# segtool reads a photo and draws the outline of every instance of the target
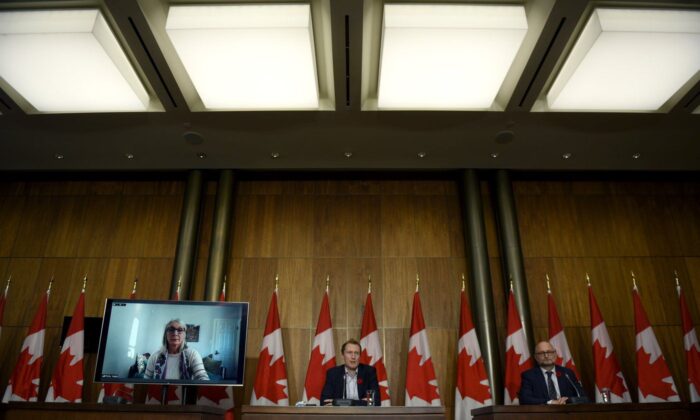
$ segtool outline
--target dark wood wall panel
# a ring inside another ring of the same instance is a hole
[[[150,180],[76,181],[71,179],[50,181],[37,180],[0,182],[0,277],[2,284],[9,275],[13,276],[0,339],[0,353],[6,355],[5,362],[0,365],[0,385],[4,389],[16,361],[22,341],[38,307],[39,301],[52,276],[54,281],[48,308],[40,397],[44,398],[60,348],[60,332],[64,317],[72,314],[81,289],[83,276],[88,275],[85,314],[90,317],[102,316],[106,297],[128,297],[135,277],[140,278],[138,298],[165,299],[168,294],[178,232],[184,182],[174,175],[171,180]],[[85,358],[85,401],[96,401],[99,385],[93,383],[94,355],[88,353]]]
[[[635,341],[631,270],[635,272],[641,299],[682,398],[688,400],[687,380],[678,303],[673,272],[678,271],[694,321],[700,320],[698,285],[700,277],[700,224],[697,217],[700,200],[697,183],[563,180],[559,181],[524,180],[514,183],[535,339],[547,339],[547,299],[544,273],[550,274],[554,298],[576,362],[589,392],[593,391],[594,375],[591,348],[589,305],[585,274],[590,274],[593,289],[610,334],[633,398],[637,398],[636,382]]]

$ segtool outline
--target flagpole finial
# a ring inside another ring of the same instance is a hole
[[[548,273],[546,273],[545,276],[546,280],[547,292],[551,294],[550,279]]]
[[[228,275],[224,275],[224,279],[222,285],[222,293],[225,297],[226,292],[227,276]]]
[[[6,285],[4,291],[4,296],[7,296],[9,289],[10,284],[12,279],[12,275],[10,274],[6,282]]]
[[[591,286],[590,277],[588,273],[586,271],[585,276],[587,282],[587,286],[589,287]]]
[[[330,275],[328,274],[327,273],[326,282],[326,292],[330,291],[329,290],[330,279]]]
[[[87,272],[84,276],[83,280],[82,291],[80,292],[84,293],[86,289],[87,279]]]
[[[463,272],[461,275],[461,291],[464,292],[465,290],[465,276]]]
[[[278,292],[279,284],[279,275],[277,272],[275,275],[275,283],[274,290],[276,294]]]
[[[138,278],[137,276],[134,280],[132,288],[132,292],[130,293],[135,294],[136,292],[138,280]]]
[[[418,273],[416,273],[416,287],[415,291],[418,292],[419,290],[419,288],[420,278]]]
[[[677,289],[678,288],[680,288],[679,278],[677,270],[674,270],[674,276]]]
[[[371,293],[372,289],[372,281],[371,274],[369,274],[368,277],[368,294]]]
[[[510,288],[510,292],[513,292],[513,283],[512,278],[509,282]]]
[[[54,281],[54,277],[53,274],[50,280],[48,288],[46,293],[49,294],[50,294],[52,289],[52,285]]]
[[[633,288],[636,289],[637,289],[636,281],[636,277],[633,271],[630,271],[633,283]]]

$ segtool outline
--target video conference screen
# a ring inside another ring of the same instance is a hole
[[[95,382],[206,385],[243,385],[247,326],[248,302],[151,301],[147,300],[108,299],[106,303],[96,365]]]

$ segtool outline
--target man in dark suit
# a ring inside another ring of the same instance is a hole
[[[574,400],[586,399],[585,393],[579,384],[575,374],[572,370],[555,364],[557,353],[553,346],[547,340],[537,344],[534,355],[538,366],[521,373],[521,387],[519,393],[519,401],[521,405],[550,404],[565,404]]]
[[[331,405],[334,399],[346,399],[353,400],[353,405],[367,405],[368,401],[368,391],[373,391],[373,399],[372,403],[376,406],[380,406],[380,394],[375,367],[358,363],[361,352],[361,344],[352,338],[342,345],[341,352],[344,360],[344,364],[332,368],[327,371],[325,384],[321,393],[321,400],[323,405]]]

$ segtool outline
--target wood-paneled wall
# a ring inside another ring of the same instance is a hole
[[[677,269],[695,324],[700,321],[700,218],[700,184],[695,182],[639,181],[608,181],[599,179],[564,179],[560,181],[522,180],[514,183],[535,340],[546,339],[548,322],[545,278],[547,272],[552,280],[552,290],[574,359],[583,377],[584,386],[593,396],[594,375],[591,345],[589,309],[585,273],[590,273],[593,290],[607,325],[616,352],[633,398],[637,399],[637,378],[635,360],[635,342],[631,270],[636,274],[640,296],[660,345],[669,365],[682,400],[689,401],[679,308],[673,273]]]
[[[235,391],[238,406],[249,401],[275,273],[280,275],[279,303],[287,363],[291,403],[300,399],[326,276],[331,275],[330,300],[336,348],[347,338],[359,336],[368,275],[372,274],[374,308],[386,358],[393,405],[403,405],[407,342],[415,274],[421,275],[421,298],[442,399],[450,414],[453,405],[460,274],[468,272],[456,176],[445,174],[416,174],[340,176],[320,174],[270,177],[243,176],[237,185],[229,267],[229,299],[251,302],[245,387]],[[683,399],[687,397],[679,315],[672,274],[678,270],[695,322],[699,321],[700,223],[696,217],[700,204],[700,183],[616,181],[615,176],[599,181],[570,180],[563,175],[550,175],[548,181],[515,176],[514,186],[536,340],[547,338],[547,318],[544,273],[550,273],[554,294],[575,360],[589,392],[593,383],[587,292],[583,275],[588,272],[629,385],[635,398],[634,338],[630,270],[635,271],[643,301]],[[134,278],[140,277],[139,298],[167,299],[186,176],[178,173],[156,179],[66,180],[0,182],[0,281],[12,273],[14,279],[0,342],[0,352],[12,360],[0,366],[0,386],[4,387],[39,299],[52,274],[56,278],[49,313],[41,396],[45,394],[58,353],[62,318],[72,313],[84,273],[89,275],[86,316],[102,316],[104,298],[127,296]],[[493,207],[484,182],[484,209],[500,347],[505,347],[505,301]],[[190,297],[197,299],[203,295],[216,185],[209,181],[204,194],[196,272]],[[98,387],[91,383],[94,355],[87,356],[85,401],[96,401]]]
[[[48,308],[44,361],[41,380],[40,399],[45,395],[60,348],[60,334],[64,316],[71,316],[78,298],[84,274],[88,275],[85,312],[87,317],[102,317],[106,297],[128,297],[134,278],[139,277],[138,297],[146,299],[167,299],[175,252],[185,181],[176,177],[144,176],[142,180],[119,177],[112,180],[82,181],[73,176],[58,176],[52,180],[8,181],[0,182],[0,282],[3,288],[9,274],[13,277],[5,312],[0,348],[4,360],[0,365],[0,387],[4,390],[19,353],[19,349],[38,307],[39,300],[51,277],[55,278]],[[91,381],[94,374],[94,354],[87,354],[86,362],[84,401],[95,402],[100,388]]]

